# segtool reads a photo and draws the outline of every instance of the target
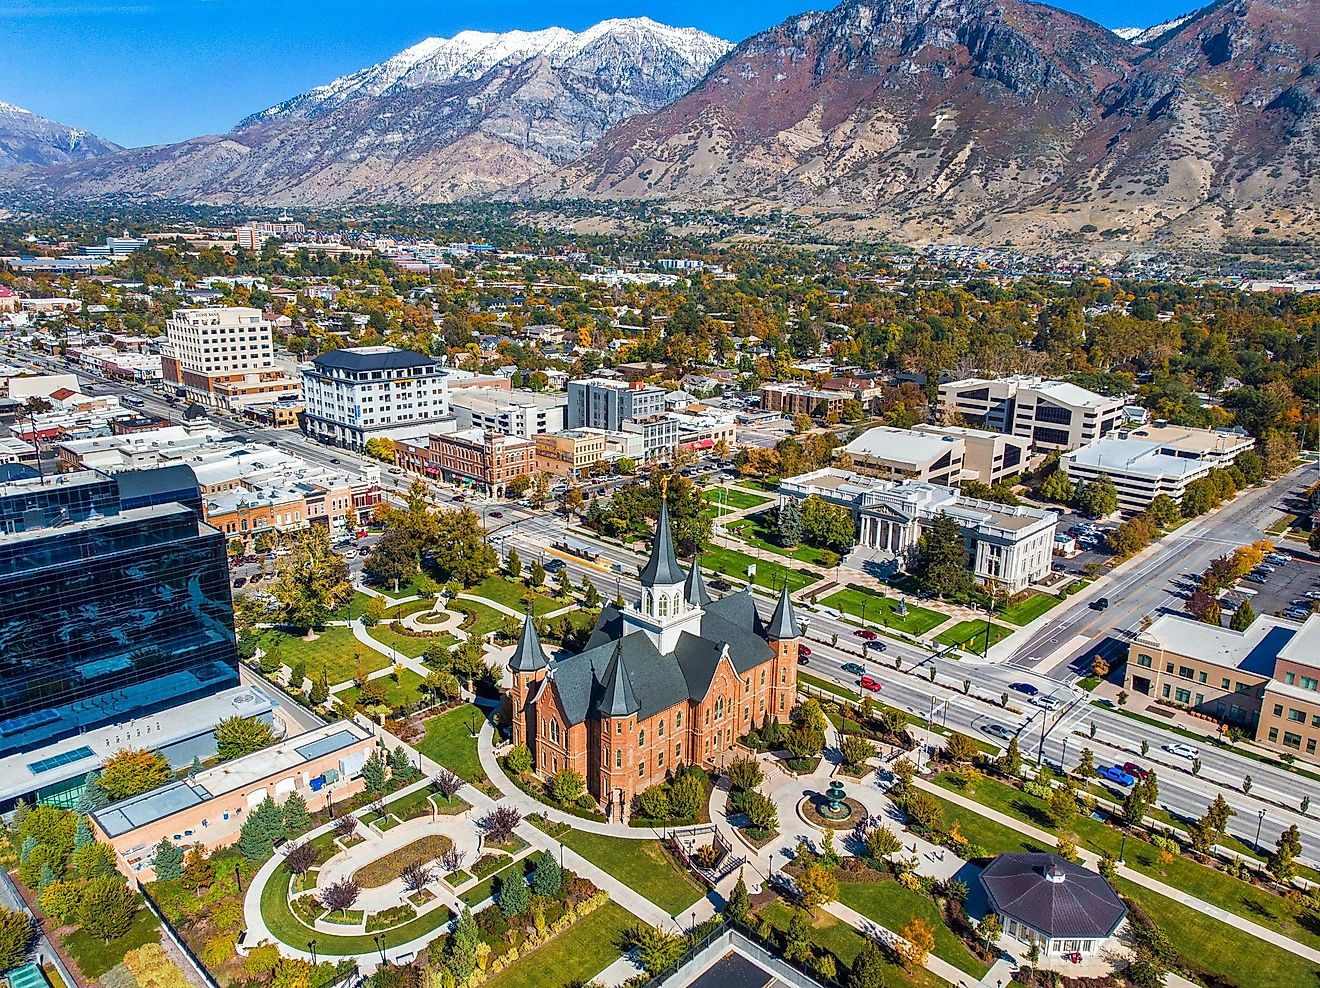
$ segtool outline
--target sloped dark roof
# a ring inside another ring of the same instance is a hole
[[[801,633],[800,626],[796,618],[787,583],[784,583],[776,609],[771,618],[767,633],[771,640],[782,641],[799,637]]]
[[[694,559],[688,574],[687,581],[684,588],[684,600],[692,606],[703,607],[711,602],[710,596],[706,589],[700,568],[700,556]]]
[[[378,350],[374,348],[349,348],[329,351],[314,358],[312,362],[319,368],[332,368],[352,371],[398,369],[427,366],[434,364],[434,359],[415,351],[392,349]]]
[[[609,666],[604,677],[603,688],[596,706],[600,715],[610,717],[620,717],[639,712],[640,707],[633,688],[624,653],[624,639],[620,639],[616,644]]]
[[[640,573],[640,581],[643,586],[671,585],[683,583],[685,575],[675,555],[667,502],[662,501],[658,527],[652,544],[650,557]]]
[[[1127,914],[1127,908],[1102,876],[1051,853],[1011,853],[998,856],[981,872],[980,879],[993,909],[1030,927],[1048,938],[1101,939],[1111,936]],[[1061,882],[1052,880],[1046,875],[1052,872],[1062,878]]]
[[[520,637],[516,648],[510,660],[510,671],[524,673],[535,672],[546,666],[546,660],[534,626],[530,612],[525,617]]]
[[[207,411],[195,402],[189,404],[183,413],[182,418],[185,422],[203,420],[207,419]]]

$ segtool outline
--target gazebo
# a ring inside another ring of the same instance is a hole
[[[1010,853],[997,856],[980,874],[980,881],[1005,934],[1025,944],[1038,943],[1043,956],[1063,958],[1079,955],[1082,959],[1098,954],[1117,933],[1129,910],[1104,877],[1051,853]]]

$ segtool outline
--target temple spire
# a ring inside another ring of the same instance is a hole
[[[532,614],[530,612],[525,615],[522,631],[516,648],[509,662],[511,671],[515,673],[532,673],[546,667],[547,663],[534,626]]]
[[[604,692],[600,698],[599,711],[607,717],[620,717],[636,713],[639,709],[632,683],[623,658],[623,639],[619,639],[604,675]]]
[[[675,554],[667,501],[662,500],[658,527],[652,544],[650,557],[640,573],[640,582],[644,587],[671,586],[683,584],[685,575],[679,564]]]
[[[785,580],[778,602],[767,629],[767,635],[770,640],[779,641],[791,640],[800,637],[801,631],[794,610],[786,580]]]
[[[694,558],[684,589],[684,599],[692,607],[704,607],[711,603],[711,598],[706,590],[700,568],[700,555]]]

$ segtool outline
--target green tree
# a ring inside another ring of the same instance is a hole
[[[116,873],[95,878],[83,885],[83,896],[79,911],[79,924],[86,933],[106,943],[123,936],[128,930],[139,905],[138,897],[126,886],[123,878]]]
[[[601,597],[599,592],[594,583],[584,574],[582,581],[581,587],[583,594],[583,601],[584,605],[587,610],[594,610],[600,607]]]
[[[580,774],[570,769],[565,768],[553,776],[549,784],[550,795],[554,800],[562,805],[574,804],[585,792],[585,781]]]
[[[738,880],[725,903],[723,913],[728,919],[739,922],[745,922],[750,912],[751,907],[749,891],[740,870]]]
[[[1153,499],[1148,507],[1147,511],[1152,519],[1160,528],[1168,529],[1181,520],[1182,514],[1177,502],[1166,494],[1159,494]]]
[[[115,873],[117,868],[114,850],[107,844],[95,841],[74,850],[70,858],[70,862],[75,872],[84,879]]]
[[[778,510],[777,525],[778,540],[782,546],[789,547],[797,546],[801,541],[802,535],[802,515],[797,500],[793,498],[787,498]]]
[[[0,905],[0,971],[9,971],[25,962],[27,954],[36,938],[36,928],[30,915],[23,910],[11,910]]]
[[[373,751],[366,761],[363,767],[363,777],[366,791],[374,796],[379,796],[383,794],[388,786],[386,762],[378,751]]]
[[[164,881],[174,881],[180,879],[183,874],[184,851],[167,838],[163,838],[155,847],[153,866],[157,880]]]
[[[285,827],[282,811],[268,796],[248,813],[241,829],[237,847],[242,855],[252,861],[262,861],[269,857],[272,852],[274,842],[283,836]]]
[[[506,919],[522,915],[527,911],[531,901],[531,890],[518,869],[514,869],[511,873],[507,874],[500,889],[498,899],[499,909]]]
[[[1052,826],[1056,829],[1066,828],[1075,818],[1077,811],[1077,802],[1071,787],[1066,785],[1052,789],[1047,803],[1046,814]]]
[[[1229,624],[1230,629],[1239,632],[1246,632],[1257,617],[1250,601],[1243,600],[1234,613]]]
[[[853,963],[847,982],[849,988],[885,988],[885,960],[878,946],[872,938],[866,936],[864,944]]]
[[[547,898],[553,898],[559,895],[563,885],[563,873],[553,854],[544,850],[535,857],[535,868],[531,881],[531,887],[534,894]]]
[[[510,547],[505,562],[505,573],[512,579],[518,579],[522,576],[523,563],[520,555],[515,548]]]
[[[1015,734],[1010,740],[1008,746],[998,762],[999,769],[1006,775],[1015,776],[1019,774],[1022,763],[1022,758],[1017,737]]]
[[[314,681],[309,693],[308,699],[313,707],[320,707],[328,700],[330,693],[326,669],[323,664],[320,674]]]
[[[475,971],[477,956],[477,949],[480,942],[480,932],[469,908],[465,906],[457,920],[446,947],[445,961],[446,965],[458,983],[465,983]]]
[[[99,785],[111,800],[121,800],[164,786],[172,778],[168,760],[158,752],[142,749],[126,749],[114,753],[103,765]]]
[[[967,567],[967,550],[958,522],[944,512],[940,512],[918,540],[917,557],[914,575],[923,588],[940,596],[964,593],[971,589],[973,578]]]
[[[570,575],[566,566],[559,571],[557,582],[557,591],[559,596],[564,599],[570,599],[573,594],[573,589]]]
[[[1091,517],[1101,517],[1114,513],[1118,508],[1117,490],[1109,477],[1102,475],[1093,480],[1084,483],[1078,492],[1075,501],[1075,507],[1082,513]]]
[[[348,581],[347,562],[331,549],[328,527],[313,525],[296,536],[279,575],[269,589],[278,604],[281,620],[295,627],[311,630],[323,625],[331,613],[348,601],[354,591]]]
[[[419,566],[419,548],[414,536],[402,528],[391,528],[385,532],[368,554],[363,565],[364,572],[378,585],[395,586],[405,582],[417,573]]]
[[[1294,824],[1281,833],[1274,852],[1266,864],[1272,876],[1279,882],[1289,882],[1297,872],[1296,858],[1302,853],[1299,828]]]
[[[855,545],[855,527],[851,512],[847,508],[829,503],[817,495],[811,495],[802,504],[800,526],[802,537],[808,544],[841,552],[847,552]]]
[[[83,791],[77,799],[73,808],[79,813],[88,814],[104,807],[108,801],[107,796],[99,781],[101,772],[92,769],[85,778]]]
[[[1213,486],[1208,479],[1203,478],[1190,482],[1185,490],[1181,505],[1181,513],[1187,517],[1195,517],[1210,511],[1219,503]]]
[[[434,543],[430,548],[432,562],[443,581],[455,580],[465,586],[474,586],[493,572],[498,567],[498,554],[487,542],[485,529],[480,518],[470,508],[441,512],[436,517],[437,532]]]
[[[1056,469],[1045,478],[1038,489],[1037,494],[1044,500],[1069,506],[1073,501],[1074,491],[1074,485],[1066,472],[1062,468]]]
[[[215,733],[217,745],[217,756],[222,761],[226,761],[256,752],[272,745],[276,740],[270,725],[255,718],[236,715],[222,719],[216,726]]]
[[[285,838],[293,838],[307,831],[311,826],[311,818],[304,798],[298,791],[289,795],[281,806],[284,834]]]

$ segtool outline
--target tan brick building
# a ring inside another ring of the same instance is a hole
[[[686,575],[675,558],[667,509],[663,507],[650,559],[641,572],[642,598],[637,606],[606,605],[583,652],[548,664],[529,617],[510,665],[512,672],[513,741],[531,749],[535,773],[547,779],[567,768],[584,776],[589,792],[617,818],[638,792],[665,780],[684,765],[721,765],[736,739],[772,718],[787,722],[795,702],[800,629],[786,588],[768,625],[762,623],[750,594],[745,590],[713,602],[705,589],[697,560]]]
[[[607,437],[604,432],[597,430],[579,429],[536,435],[535,470],[562,478],[576,479],[582,477],[598,462],[607,461]]]

